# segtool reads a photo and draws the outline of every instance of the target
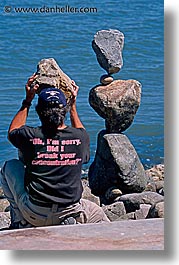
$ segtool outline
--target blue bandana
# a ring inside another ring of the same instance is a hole
[[[65,107],[67,104],[65,96],[63,92],[59,89],[51,87],[52,88],[46,88],[42,90],[39,94],[38,102],[43,104],[44,102],[44,105],[48,105],[50,106],[58,104],[58,105],[62,105],[62,107]]]

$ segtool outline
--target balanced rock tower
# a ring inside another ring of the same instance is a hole
[[[90,188],[93,194],[100,197],[101,204],[109,204],[122,194],[145,191],[144,190],[147,184],[147,176],[145,175],[145,171],[134,147],[128,138],[123,133],[132,123],[141,101],[141,84],[136,80],[114,80],[112,75],[120,71],[123,65],[122,52],[124,44],[124,34],[118,30],[111,30],[101,30],[96,33],[92,42],[92,46],[101,67],[106,70],[107,74],[103,75],[100,79],[101,85],[98,85],[92,88],[89,93],[89,104],[105,121],[105,126],[106,128],[98,133],[97,148],[94,160],[90,166],[88,175]]]

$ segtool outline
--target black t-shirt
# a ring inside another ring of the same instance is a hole
[[[55,136],[51,137],[44,135],[41,127],[34,128],[27,126],[23,126],[20,128],[12,131],[9,136],[11,143],[21,151],[23,155],[24,162],[26,166],[25,179],[25,187],[29,194],[30,198],[38,202],[55,203],[60,203],[63,207],[79,201],[82,195],[81,172],[82,164],[89,162],[89,137],[85,129],[81,128],[66,127],[66,128],[57,132]]]

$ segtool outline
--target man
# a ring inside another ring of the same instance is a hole
[[[45,88],[38,94],[38,102],[36,109],[38,115],[41,121],[42,125],[36,128],[27,126],[26,121],[31,103],[39,86],[30,87],[36,77],[35,73],[28,81],[26,85],[26,99],[23,101],[20,109],[13,119],[9,128],[8,135],[9,140],[15,147],[19,149],[23,159],[14,159],[6,162],[1,171],[2,177],[2,185],[5,195],[10,202],[11,220],[11,224],[10,228],[21,228],[35,226],[40,226],[94,222],[110,222],[99,206],[87,200],[81,199],[82,193],[81,172],[82,164],[89,162],[89,138],[84,127],[79,118],[76,108],[76,98],[78,91],[78,86],[72,80],[73,92],[73,97],[70,111],[71,127],[65,125],[64,121],[67,110],[67,106],[66,99],[62,91],[53,87]]]

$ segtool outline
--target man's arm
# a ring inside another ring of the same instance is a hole
[[[25,87],[26,89],[26,98],[23,102],[22,106],[13,119],[10,125],[8,132],[8,137],[10,133],[10,132],[21,127],[21,126],[25,125],[28,114],[29,109],[31,105],[31,103],[39,86],[37,85],[36,85],[32,88],[30,88],[31,83],[33,82],[36,77],[35,74],[29,78],[27,83]]]
[[[78,115],[76,107],[76,99],[78,92],[79,87],[76,85],[74,81],[72,81],[73,89],[73,96],[70,112],[70,118],[72,127],[77,128],[83,128],[85,129]]]
[[[17,129],[24,125],[25,125],[28,114],[29,107],[28,106],[26,107],[21,107],[21,108],[18,112],[13,119],[11,123],[8,131],[8,136],[9,134],[9,133],[15,129]]]

